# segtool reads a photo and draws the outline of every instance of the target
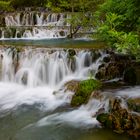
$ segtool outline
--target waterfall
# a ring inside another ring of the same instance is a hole
[[[1,50],[1,59],[2,67],[1,80],[4,81],[11,82],[15,82],[21,84],[25,84],[29,86],[46,85],[44,84],[51,86],[55,86],[59,84],[63,81],[73,77],[79,79],[88,77],[91,71],[96,71],[97,67],[96,63],[92,61],[92,57],[93,57],[92,51],[83,51],[77,50],[75,56],[69,56],[69,52],[67,51],[60,50],[51,52],[51,50],[45,49],[25,49],[25,51],[21,52],[19,52],[15,49],[10,48],[6,50]]]
[[[36,103],[43,104],[43,109],[47,110],[47,111],[56,109],[56,108],[65,104],[70,103],[72,96],[74,93],[69,91],[65,91],[65,88],[62,88],[66,82],[73,80],[78,80],[85,79],[89,78],[89,75],[93,74],[93,78],[100,62],[100,58],[93,59],[96,55],[93,50],[78,50],[80,49],[72,50],[55,49],[39,48],[24,48],[21,50],[11,47],[7,48],[0,49],[0,66],[1,64],[0,75],[1,80],[0,83],[0,110],[7,110],[16,108],[23,104],[32,105]],[[91,114],[92,110],[87,111],[87,107],[85,108],[81,108],[73,112],[67,114],[63,113],[59,118],[59,114],[57,119],[63,118],[68,119],[72,115],[76,113]],[[79,124],[84,119],[85,122],[87,120],[91,121],[85,124],[93,124],[92,120],[92,116],[86,116],[79,120]],[[97,108],[93,111],[96,112]],[[91,103],[88,104],[91,106]],[[81,116],[76,119],[75,121]],[[97,121],[94,122],[97,123]]]
[[[8,14],[5,16],[5,20],[6,26],[44,26],[51,25],[53,26],[58,25],[65,26],[66,24],[65,25],[65,20],[67,16],[67,14],[61,13],[52,13],[48,14],[43,12],[39,13],[35,12],[21,12],[19,13]]]
[[[68,134],[73,137],[75,135],[74,139],[77,139],[77,131],[82,133],[81,138],[78,133],[79,140],[81,140],[82,136],[86,136],[84,140],[87,139],[87,135],[95,130],[96,135],[97,130],[101,131],[99,122],[96,119],[97,115],[103,111],[108,112],[110,99],[113,96],[117,96],[121,97],[122,101],[121,105],[127,108],[126,102],[124,102],[126,98],[134,98],[139,97],[140,87],[134,87],[126,89],[99,92],[99,97],[96,98],[96,92],[92,93],[91,97],[86,105],[85,103],[79,107],[73,108],[70,106],[71,100],[74,94],[73,92],[68,90],[65,86],[67,82],[79,80],[89,79],[89,75],[93,74],[93,77],[106,54],[104,52],[92,50],[82,50],[78,49],[72,50],[40,48],[23,47],[21,48],[9,47],[4,47],[0,49],[0,109],[0,125],[1,123],[0,132],[5,135],[0,135],[0,139],[11,138],[26,140],[27,138],[36,140],[45,138],[52,139],[64,140],[68,138]],[[96,55],[100,53],[99,57]],[[73,133],[69,132],[73,131]]]
[[[26,11],[28,12],[10,13],[5,15],[5,26],[7,27],[1,27],[0,30],[0,39],[15,39],[19,38],[24,39],[37,39],[58,38],[66,38],[69,33],[69,25],[67,22],[68,14],[64,13],[51,13],[39,12],[29,11],[31,12]]]

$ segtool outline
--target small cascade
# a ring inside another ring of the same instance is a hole
[[[44,85],[55,86],[67,80],[77,78],[75,79],[87,78],[91,72],[95,73],[96,70],[98,65],[95,62],[97,61],[93,61],[93,55],[92,51],[83,51],[77,50],[75,55],[71,57],[68,51],[59,50],[57,51],[53,51],[46,49],[25,49],[25,51],[21,52],[19,52],[15,49],[10,48],[6,50],[1,50],[1,61],[2,65],[1,80],[7,82],[15,82],[20,84],[24,84],[30,86]]]
[[[68,17],[67,14],[61,13],[50,13],[50,14],[42,12],[41,13],[33,12],[19,12],[21,13],[13,14],[9,14],[5,16],[5,23],[7,27],[10,26],[45,26],[49,25],[53,26],[57,25],[58,26],[66,26],[65,18],[66,19]]]
[[[68,28],[63,28],[63,29],[60,27],[45,27],[41,26],[43,27],[16,27],[18,28],[14,27],[9,27],[5,28],[1,27],[0,30],[0,38],[3,39],[21,39],[19,38],[24,39],[41,39],[58,38],[63,38],[67,37],[68,33]]]
[[[18,38],[25,39],[39,39],[62,38],[66,38],[69,33],[69,30],[70,26],[67,22],[67,18],[71,17],[68,14],[64,13],[52,13],[38,12],[32,11],[28,12],[28,11],[26,12],[12,13],[6,14],[4,18],[5,20],[5,27],[0,27],[0,39],[20,39]]]
[[[71,100],[74,94],[73,92],[68,90],[64,85],[72,80],[81,80],[88,79],[91,74],[94,76],[99,66],[107,54],[103,51],[72,49],[67,50],[59,49],[37,48],[26,47],[27,48],[4,47],[0,49],[0,111],[0,121],[2,134],[6,135],[8,139],[11,134],[11,130],[14,129],[13,134],[11,138],[21,139],[26,140],[27,138],[38,139],[50,138],[54,139],[63,140],[67,139],[68,133],[71,138],[75,135],[74,139],[78,139],[80,131],[83,135],[77,140],[81,140],[84,135],[87,140],[87,134],[95,132],[95,140],[96,138],[96,132],[101,130],[101,124],[96,119],[99,114],[103,112],[107,114],[111,112],[110,109],[111,107],[115,107],[115,111],[120,108],[120,113],[122,116],[122,112],[126,113],[124,118],[126,122],[127,111],[124,110],[129,108],[127,104],[128,99],[139,99],[140,86],[115,90],[96,91],[92,93],[90,98],[88,102],[78,107],[74,107],[70,106]],[[118,113],[115,112],[112,116],[117,115],[115,119],[119,121],[118,117]],[[135,117],[140,113],[132,112]],[[128,118],[132,119],[131,115],[128,113]],[[6,138],[0,135],[0,139]],[[134,126],[138,125],[134,122]],[[113,138],[112,139],[116,138],[116,134]],[[116,108],[116,105],[120,107]],[[77,130],[78,132],[78,138],[77,135]],[[69,132],[73,131],[73,133]]]
[[[2,23],[0,27],[0,40],[7,39],[7,40],[16,39],[44,39],[63,38],[67,38],[71,32],[70,27],[69,19],[71,19],[71,14],[69,13],[52,13],[48,12],[28,11],[19,11],[21,12],[13,13],[7,13],[4,15],[2,15]],[[72,30],[78,30],[75,35],[74,37],[77,38],[90,38],[90,34],[94,32],[94,30],[90,27],[74,27],[76,28]]]

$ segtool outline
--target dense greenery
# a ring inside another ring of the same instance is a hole
[[[0,1],[0,10],[2,11],[6,11],[4,10],[9,11],[13,10],[12,6],[10,6],[10,1]]]
[[[96,13],[97,18],[98,34],[98,38],[108,43],[108,45],[115,48],[119,51],[124,53],[128,53],[136,56],[138,60],[139,58],[140,60],[140,47],[139,43],[140,39],[140,7],[139,0],[106,0],[105,3],[102,4],[99,9]]]
[[[105,0],[0,0],[2,3],[3,1],[2,5],[8,4],[12,7],[16,9],[16,8],[29,7],[40,7],[38,6],[50,8],[50,10],[61,12],[59,11],[68,11],[73,12],[71,11],[75,12],[86,11],[95,11],[97,9],[97,5],[103,1]]]

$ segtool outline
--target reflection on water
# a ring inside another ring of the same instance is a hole
[[[51,39],[31,40],[17,39],[13,40],[14,39],[10,40],[0,40],[0,45],[14,45],[19,46],[17,45],[24,46],[28,45],[33,46],[41,46],[57,48],[57,47],[60,48],[104,48],[105,46],[105,44],[104,43],[92,40],[86,40],[88,39],[83,40],[81,39],[77,40],[69,39]]]

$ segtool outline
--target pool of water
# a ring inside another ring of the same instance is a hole
[[[0,139],[3,140],[120,140],[118,139],[125,140],[131,140],[133,139],[125,135],[118,135],[108,130],[101,128],[94,128],[86,126],[74,125],[71,121],[71,123],[64,121],[53,120],[54,116],[58,116],[66,111],[69,112],[71,108],[63,110],[63,108],[58,110],[56,110],[53,112],[45,112],[38,109],[38,105],[26,106],[28,105],[22,105],[21,107],[16,110],[7,112],[7,114],[3,116],[0,117]],[[75,117],[77,116],[72,116]]]
[[[44,47],[57,48],[104,48],[105,46],[106,45],[102,42],[99,42],[94,40],[90,40],[84,39],[85,40],[79,39],[74,39],[76,40],[72,39],[43,39],[33,40],[27,39],[29,40],[21,39],[10,39],[12,40],[8,39],[10,40],[0,40],[0,45],[12,45],[19,46],[17,45],[22,46],[35,46],[42,47],[46,46]]]

